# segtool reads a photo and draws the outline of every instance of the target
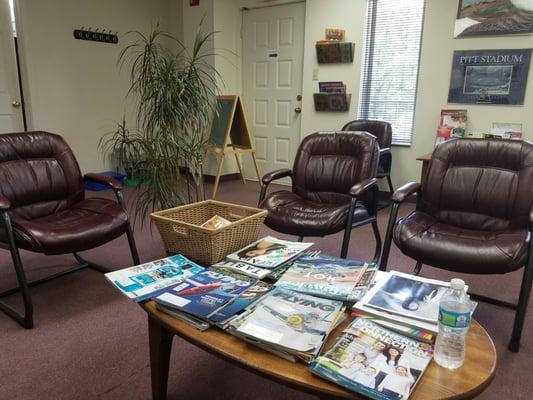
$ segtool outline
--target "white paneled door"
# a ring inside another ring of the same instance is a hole
[[[257,160],[262,174],[281,168],[291,168],[300,139],[300,122],[305,10],[305,2],[260,8],[243,11],[243,97],[246,114],[255,143]],[[254,170],[251,164],[246,167],[247,178],[254,179]],[[290,179],[283,182],[290,183]]]
[[[23,123],[21,102],[18,83],[18,79],[16,57],[9,4],[9,0],[0,0],[0,133],[23,131]]]

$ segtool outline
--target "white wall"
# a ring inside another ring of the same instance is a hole
[[[322,130],[340,130],[345,123],[354,119],[357,114],[361,69],[361,61],[363,53],[363,42],[366,4],[366,0],[328,0],[327,5],[321,0],[307,0],[306,5],[305,39],[303,81],[302,93],[303,97],[302,108],[301,134],[302,138],[314,132]],[[345,41],[355,42],[354,62],[342,64],[318,64],[316,55],[315,42],[325,38],[325,28],[339,28],[345,30]],[[318,112],[314,111],[313,93],[318,93],[318,81],[343,81],[347,86],[347,92],[352,94],[350,107],[348,112]],[[313,80],[313,69],[318,69],[318,80]]]
[[[117,59],[120,51],[128,41],[121,36],[130,29],[147,33],[158,21],[163,29],[174,29],[179,26],[177,5],[171,0],[89,0],[17,0],[17,18],[22,61],[24,65],[26,103],[29,111],[30,129],[51,131],[63,135],[72,148],[80,164],[82,171],[101,171],[107,167],[97,145],[101,136],[113,128],[113,121],[119,121],[125,112],[133,126],[135,116],[131,104],[127,105],[124,98],[129,87],[129,77],[126,69],[119,74]],[[77,40],[73,38],[72,30],[83,26],[118,31],[120,40],[118,45]]]
[[[418,90],[412,146],[408,148],[393,148],[393,182],[397,185],[412,180],[419,180],[421,166],[420,162],[414,161],[416,157],[432,151],[434,146],[436,128],[441,109],[447,108],[468,109],[468,130],[475,132],[489,132],[493,122],[522,122],[525,133],[524,137],[529,140],[533,140],[533,113],[531,109],[533,102],[533,69],[530,65],[529,79],[524,106],[483,105],[447,104],[447,99],[451,73],[453,50],[533,48],[533,35],[481,37],[453,39],[454,23],[459,0],[426,0],[425,20],[423,34]]]
[[[412,147],[393,147],[393,181],[396,187],[410,180],[419,180],[421,165],[415,158],[433,150],[437,121],[442,108],[466,108],[469,114],[469,129],[473,131],[488,131],[493,122],[519,122],[523,124],[527,139],[533,139],[533,114],[530,110],[533,100],[533,90],[530,86],[527,91],[524,106],[478,105],[467,105],[447,104],[453,50],[464,50],[518,48],[533,48],[533,35],[453,39],[453,29],[459,0],[426,0],[426,7],[421,54],[420,71]],[[302,137],[315,131],[340,129],[347,121],[356,118],[357,113],[363,51],[366,10],[366,0],[306,0],[305,41],[302,96],[301,133]],[[222,30],[222,40],[216,43],[216,47],[223,46],[234,49],[240,59],[241,42],[239,33],[241,25],[239,8],[243,6],[256,6],[265,3],[258,0],[217,0],[214,6],[214,30]],[[324,29],[329,27],[346,29],[346,40],[356,42],[354,64],[318,65],[316,61],[315,42],[324,37]],[[350,111],[346,113],[314,112],[312,94],[318,90],[318,83],[311,78],[315,67],[319,72],[318,81],[341,80],[347,84],[348,93],[352,93]],[[240,93],[240,61],[234,67],[228,63],[223,65],[217,62],[225,80],[230,83],[225,91],[229,93]],[[286,1],[272,1],[270,5],[280,4]],[[533,74],[529,81],[532,86]]]

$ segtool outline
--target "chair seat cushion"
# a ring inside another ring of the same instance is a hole
[[[85,250],[97,247],[125,233],[128,225],[127,216],[123,208],[115,201],[99,198],[91,198],[79,202],[66,209],[50,215],[34,219],[13,218],[13,222],[15,237],[19,247],[28,250],[48,254],[63,254]],[[5,242],[5,231],[3,231],[1,240]]]
[[[349,203],[334,204],[309,201],[302,198],[293,192],[284,190],[271,193],[259,206],[269,211],[264,224],[277,231],[283,233],[301,236],[323,236],[341,231],[345,228],[347,214],[349,209]],[[362,203],[358,203],[355,209],[353,222],[360,221],[369,218],[368,212]]]
[[[395,227],[393,237],[396,244],[404,254],[425,264],[457,272],[480,274],[499,274],[513,271],[525,265],[527,259],[528,237],[528,229],[511,229],[500,231],[483,231],[466,229],[447,224],[440,223],[437,219],[421,211],[414,211],[405,217],[399,220]]]

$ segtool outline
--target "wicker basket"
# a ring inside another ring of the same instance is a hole
[[[221,260],[227,255],[240,249],[258,239],[260,228],[267,214],[266,210],[228,203],[212,200],[204,201],[152,213],[151,217],[156,224],[166,248],[167,253],[179,253],[203,265],[211,265]],[[215,215],[219,215],[232,223],[222,228],[213,231],[199,226]]]

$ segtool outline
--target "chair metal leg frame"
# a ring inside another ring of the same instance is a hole
[[[522,333],[530,296],[533,279],[533,245],[530,240],[528,262],[524,268],[524,272],[521,287],[513,328],[511,339],[508,348],[515,353],[519,351],[521,335]]]
[[[30,293],[29,288],[80,270],[89,267],[101,272],[109,272],[109,270],[102,266],[85,260],[76,253],[72,253],[79,264],[74,267],[67,270],[58,272],[42,278],[29,282],[27,280],[23,267],[19,252],[15,242],[11,221],[8,212],[4,211],[2,214],[3,223],[6,230],[9,248],[17,278],[18,283],[18,287],[8,289],[0,293],[0,298],[19,292],[21,293],[23,299],[24,311],[22,314],[9,305],[0,301],[0,309],[26,329],[32,329],[34,325],[33,320],[33,306]],[[139,258],[133,235],[131,228],[129,224],[126,233],[132,256],[135,265],[139,264]],[[123,204],[121,196],[119,197],[117,192],[117,198],[119,198],[119,203]]]
[[[391,179],[390,174],[387,174],[386,177],[389,188],[389,191],[392,197],[393,192],[394,194],[394,189]]]
[[[387,267],[388,259],[392,242],[392,235],[395,223],[396,223],[397,216],[400,204],[396,203],[393,203],[391,208],[390,215],[387,228],[383,250],[383,251],[379,265],[379,269],[386,272]]]
[[[0,309],[16,321],[26,329],[30,329],[33,328],[33,306],[26,277],[22,265],[19,252],[16,246],[11,221],[8,212],[4,211],[2,214],[3,223],[6,230],[8,242],[13,262],[14,267],[19,285],[20,291],[22,295],[24,307],[24,314],[21,314],[7,304],[0,302]],[[4,297],[1,293],[0,297]]]
[[[421,269],[423,265],[422,262],[418,261],[417,260],[415,267],[413,271],[413,275],[418,276],[420,273]]]
[[[376,243],[375,252],[373,257],[372,262],[376,263],[378,262],[382,244],[379,229],[377,222],[377,204],[374,204],[374,208],[372,209],[370,213],[372,217],[366,220],[357,222],[358,223],[353,224],[353,215],[357,200],[352,197],[350,205],[349,212],[345,228],[342,246],[341,251],[341,258],[346,258],[350,239],[351,232],[353,229],[366,224],[371,223]],[[377,199],[378,189],[376,185],[374,192],[375,199]]]

